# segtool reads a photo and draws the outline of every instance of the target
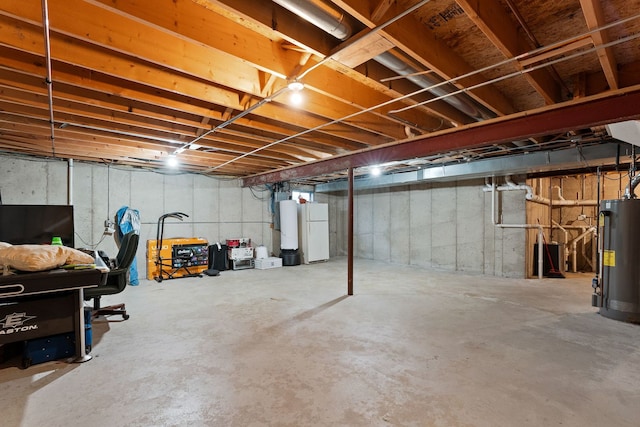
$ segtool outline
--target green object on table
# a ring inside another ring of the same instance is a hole
[[[53,237],[51,243],[51,245],[60,246],[62,246],[62,241],[60,237]]]

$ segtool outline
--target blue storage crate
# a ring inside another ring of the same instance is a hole
[[[40,338],[28,340],[24,342],[22,365],[25,368],[29,366],[46,362],[75,356],[75,341],[74,332],[61,334]]]

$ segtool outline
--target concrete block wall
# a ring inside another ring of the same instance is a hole
[[[72,170],[75,235],[75,247],[97,247],[114,256],[118,252],[114,236],[103,236],[105,219],[113,220],[118,209],[124,206],[139,210],[141,219],[140,243],[137,254],[137,262],[140,279],[146,277],[146,241],[156,239],[158,218],[164,214],[177,211],[190,215],[182,221],[171,219],[165,220],[164,237],[202,237],[211,243],[231,238],[250,237],[254,246],[262,244],[272,251],[272,235],[268,196],[261,193],[254,194],[247,188],[241,188],[238,180],[217,179],[194,174],[165,175],[133,168],[111,167],[90,163],[74,162]],[[68,162],[60,160],[50,160],[0,155],[0,193],[3,204],[67,204],[67,190]]]
[[[357,191],[354,198],[354,255],[361,258],[476,274],[485,274],[506,277],[525,277],[525,230],[496,228],[491,221],[491,193],[483,192],[484,181],[475,180],[450,183],[425,183],[381,189]],[[316,194],[316,201],[329,203],[330,223],[330,256],[345,256],[347,249],[347,214],[348,200],[345,192]],[[503,224],[522,224],[526,222],[524,191],[499,193],[500,216]]]

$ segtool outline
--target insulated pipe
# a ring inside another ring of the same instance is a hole
[[[341,40],[345,40],[350,37],[352,31],[351,27],[345,20],[345,14],[334,9],[321,1],[315,0],[272,0],[277,4],[297,15],[335,37]]]
[[[562,188],[560,186],[556,185],[551,188],[553,189],[557,189],[558,191],[558,199],[561,200],[566,200],[563,196]]]
[[[442,100],[477,121],[488,119],[496,116],[487,110],[478,108],[470,101],[461,97],[449,96],[454,92],[458,90],[451,85],[440,85],[444,81],[433,74],[421,74],[415,75],[417,70],[396,57],[389,52],[385,52],[372,59],[398,74],[407,77],[405,78],[420,87],[426,89],[430,92],[439,97],[444,97]],[[430,88],[436,85],[440,86]]]
[[[551,206],[551,205],[556,206],[597,206],[597,200],[552,200],[536,195],[532,195],[530,201]]]

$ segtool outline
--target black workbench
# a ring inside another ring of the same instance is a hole
[[[74,361],[83,362],[91,358],[85,351],[83,296],[83,289],[100,285],[106,277],[106,273],[97,269],[67,270],[57,269],[44,272],[14,274],[0,277],[0,344],[4,344],[70,332],[75,332],[76,354]]]

